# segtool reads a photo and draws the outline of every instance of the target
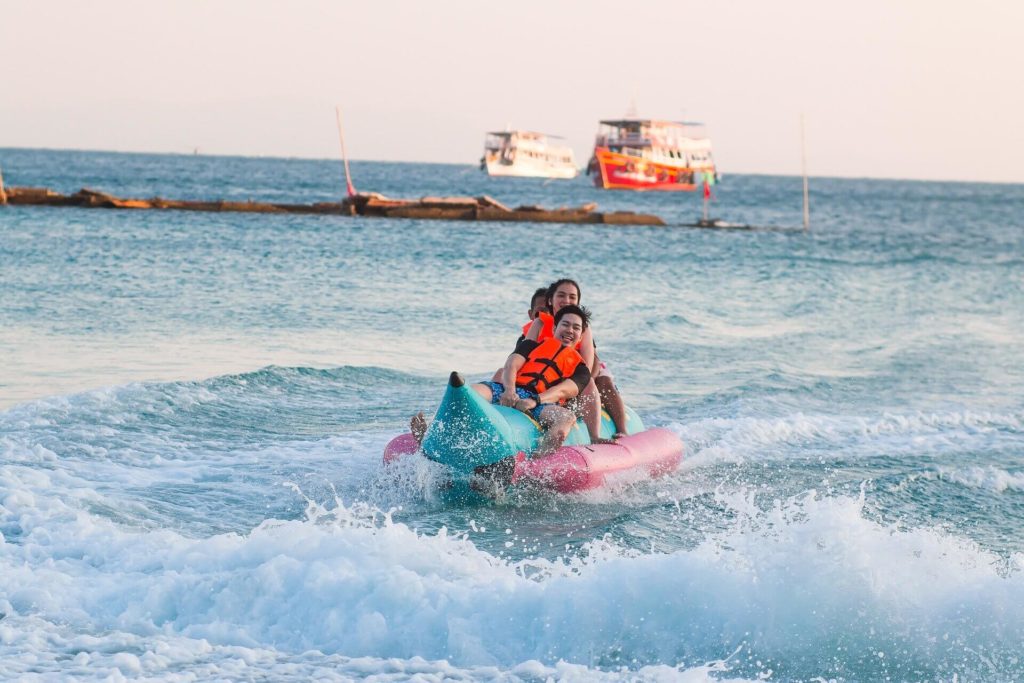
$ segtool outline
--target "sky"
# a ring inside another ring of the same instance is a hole
[[[1013,0],[862,0],[853,4],[815,0],[656,1],[558,0],[477,1],[165,0],[0,0],[0,146],[317,158],[339,157],[335,107],[341,107],[349,156],[353,159],[477,163],[486,131],[510,126],[564,136],[582,166],[589,156],[599,119],[621,117],[631,108],[643,117],[704,121],[722,173],[800,174],[802,116],[808,172],[813,176],[1024,182],[1024,2]]]

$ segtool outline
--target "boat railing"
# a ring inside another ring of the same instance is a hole
[[[597,142],[598,146],[613,146],[646,147],[651,146],[652,142],[649,137],[638,135],[620,135],[613,134],[609,135],[601,135],[597,137]]]
[[[711,149],[710,139],[704,138],[690,138],[686,137],[670,138],[656,138],[648,136],[635,136],[597,135],[595,145],[601,147],[631,148],[638,149],[671,149],[691,153],[695,152],[710,153]]]

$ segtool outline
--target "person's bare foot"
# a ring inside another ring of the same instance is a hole
[[[420,411],[410,419],[410,431],[418,443],[422,444],[428,425],[423,412]]]

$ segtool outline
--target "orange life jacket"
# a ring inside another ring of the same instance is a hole
[[[551,314],[541,311],[537,316],[542,322],[543,325],[536,341],[542,342],[553,336],[554,326],[554,320]],[[523,326],[523,337],[527,335],[534,321],[530,321]]]
[[[537,346],[530,354],[516,376],[516,386],[538,394],[571,376],[583,361],[582,356],[574,349],[564,345],[555,338],[550,338]]]

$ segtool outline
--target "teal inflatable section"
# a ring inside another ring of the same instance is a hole
[[[540,426],[527,415],[512,408],[488,403],[455,372],[452,372],[445,394],[422,443],[423,452],[431,459],[448,466],[457,474],[469,475],[475,467],[491,464],[521,451],[528,454],[535,451],[541,436]],[[564,445],[577,445],[591,443],[583,422],[579,420]],[[627,408],[629,434],[644,430],[643,422],[631,409]],[[601,434],[602,438],[610,438],[614,432],[614,426],[607,414],[602,414]]]

